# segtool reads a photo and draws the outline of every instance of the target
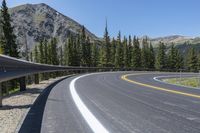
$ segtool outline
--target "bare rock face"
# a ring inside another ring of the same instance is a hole
[[[55,36],[58,40],[59,45],[63,45],[65,42],[67,37],[70,33],[75,34],[77,34],[81,32],[81,25],[70,18],[58,12],[52,8],[47,5],[42,3],[43,4],[28,4],[15,7],[10,9],[11,18],[12,20],[12,24],[14,27],[14,32],[17,37],[17,42],[20,46],[20,51],[24,51],[26,43],[28,45],[29,49],[33,48],[35,44],[40,43],[38,42],[44,39],[44,38],[49,39]],[[89,36],[91,40],[98,40],[98,38],[93,34],[86,29],[86,33],[88,37]]]

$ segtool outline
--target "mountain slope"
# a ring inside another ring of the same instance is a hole
[[[189,44],[200,44],[200,39],[199,37],[193,38],[195,37],[189,37],[177,35],[175,35],[171,36],[162,37],[151,39],[151,42],[154,44],[159,44],[157,43],[162,42],[166,44],[167,45],[169,45],[173,43],[176,45]]]
[[[17,37],[17,41],[21,48],[21,50],[23,50],[26,43],[27,43],[30,49],[32,49],[34,45],[45,38],[48,39],[55,37],[57,38],[60,45],[64,44],[66,39],[69,34],[69,33],[76,34],[80,33],[81,32],[81,28],[82,26],[78,23],[70,18],[58,12],[52,8],[47,5],[42,3],[43,4],[28,4],[15,7],[10,9],[10,11],[13,27],[14,25],[14,31]],[[98,38],[93,34],[86,29],[86,33],[91,39],[92,40],[97,40]]]

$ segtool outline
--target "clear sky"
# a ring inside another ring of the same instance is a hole
[[[147,35],[151,37],[155,37],[171,35],[175,35],[196,36],[200,36],[200,0],[7,0],[8,6],[11,7],[22,4],[29,3],[45,3],[49,5],[58,11],[84,25],[93,33],[100,37],[103,35],[105,26],[105,19],[107,16],[108,22],[109,32],[111,36],[116,36],[119,30],[122,32],[122,35],[136,35],[138,36]]]

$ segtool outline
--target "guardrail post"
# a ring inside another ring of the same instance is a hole
[[[39,74],[35,74],[34,77],[35,84],[39,84]]]
[[[3,106],[2,101],[3,97],[2,99],[3,96],[2,91],[2,83],[0,83],[0,107],[2,107]]]
[[[27,78],[23,77],[19,79],[20,87],[20,91],[25,91],[26,89],[26,79]]]

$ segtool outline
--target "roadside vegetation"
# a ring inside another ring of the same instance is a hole
[[[168,83],[173,84],[185,86],[192,87],[199,87],[200,89],[200,81],[199,77],[188,77],[186,78],[180,78],[182,79],[178,78],[175,78],[163,79],[163,81]]]

